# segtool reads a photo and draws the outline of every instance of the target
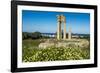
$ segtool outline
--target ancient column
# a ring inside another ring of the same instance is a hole
[[[61,19],[60,15],[57,15],[57,39],[60,40],[61,38]]]
[[[68,35],[68,39],[71,39],[71,26],[69,29]]]
[[[64,31],[63,38],[65,41],[66,37],[66,20],[64,15]]]
[[[66,20],[64,15],[57,15],[57,37],[58,41],[60,39],[62,39],[62,36],[61,25],[64,24],[64,28],[62,29],[64,29],[63,34],[63,39],[65,40],[66,38]]]

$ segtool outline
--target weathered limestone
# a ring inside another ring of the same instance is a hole
[[[60,40],[61,38],[61,16],[57,15],[57,20],[58,18],[57,23],[58,21],[57,26],[57,39]]]
[[[71,26],[69,29],[68,35],[68,39],[71,39]]]
[[[64,41],[66,38],[66,20],[64,15],[57,15],[57,20],[58,18],[57,23],[58,21],[57,25],[58,23],[57,30],[57,38],[58,40],[62,39],[61,26],[63,23],[64,25],[64,29],[63,34],[64,32],[63,37]]]
[[[42,43],[40,43],[38,47],[41,49],[43,49],[52,47],[61,48],[59,47],[70,48],[82,48],[82,49],[90,47],[89,46],[89,41],[85,39],[73,39],[71,40],[60,41],[52,40],[48,40]]]
[[[60,15],[62,16],[62,20],[64,25],[64,31],[63,34],[64,32],[63,37],[64,41],[66,38],[66,20],[64,15]]]
[[[66,40],[66,19],[64,15],[57,15],[57,23],[58,21],[57,26],[57,39],[60,40],[62,39],[62,38],[61,25],[64,24],[63,39],[65,40]],[[71,28],[69,28],[68,37],[68,39],[71,39]]]

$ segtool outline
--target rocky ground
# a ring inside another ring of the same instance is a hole
[[[55,47],[60,47],[73,48],[78,48],[76,47],[81,48],[87,48],[89,45],[89,41],[85,39],[75,39],[67,40],[69,39],[64,40],[60,40],[52,39],[48,39],[44,41],[45,42],[40,43],[38,47],[43,49],[54,46]]]

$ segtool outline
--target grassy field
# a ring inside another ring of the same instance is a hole
[[[23,62],[30,62],[45,61],[50,61],[65,60],[76,60],[89,59],[90,57],[90,52],[89,48],[83,48],[85,49],[77,48],[68,48],[60,47],[58,48],[54,46],[44,49],[39,49],[38,46],[41,42],[45,42],[43,40],[41,41],[40,39],[36,40],[30,40],[32,39],[28,40],[23,40],[22,53],[23,56],[22,59]]]

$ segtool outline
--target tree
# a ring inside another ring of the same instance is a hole
[[[30,33],[28,32],[23,32],[22,35],[23,40],[26,39],[30,39],[28,38],[34,39],[38,39],[42,37],[41,33],[39,32]]]
[[[29,38],[28,37],[28,33],[27,32],[23,32],[22,34],[22,38],[25,39]]]
[[[38,39],[42,37],[41,33],[39,32],[36,32],[32,33],[32,37],[31,35],[32,39]]]

